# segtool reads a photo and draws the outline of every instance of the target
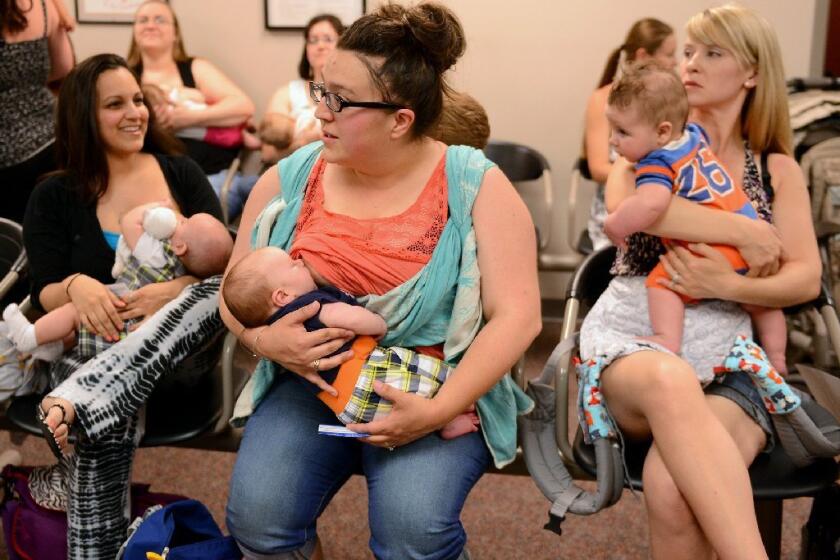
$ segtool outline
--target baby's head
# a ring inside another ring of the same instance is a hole
[[[261,122],[259,128],[259,135],[262,142],[269,144],[280,150],[287,148],[292,142],[295,130],[296,120],[288,115],[280,113],[267,113]]]
[[[141,90],[145,99],[150,107],[154,107],[169,104],[169,100],[167,95],[162,88],[155,84],[145,83],[141,85]]]
[[[429,134],[431,137],[448,145],[468,145],[482,150],[486,147],[490,134],[490,128],[488,116],[482,105],[475,98],[463,92],[451,91],[444,95],[442,112],[438,123]]]
[[[688,115],[688,103],[684,87],[677,75],[652,61],[646,61],[630,65],[622,75],[613,84],[608,96],[606,114],[611,127],[610,144],[621,155],[631,162],[636,162],[650,152],[662,147],[682,134]]]
[[[233,244],[231,236],[224,224],[210,214],[200,213],[187,218],[180,216],[178,224],[170,239],[173,251],[179,258],[189,272],[200,279],[223,273],[231,254]]]
[[[242,325],[251,328],[265,324],[268,318],[279,308],[317,287],[309,271],[301,259],[293,259],[284,251],[275,247],[266,247],[251,252],[236,263],[226,275],[222,293],[225,303],[232,314]]]

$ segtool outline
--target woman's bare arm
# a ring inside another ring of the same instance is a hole
[[[599,184],[606,181],[612,165],[609,159],[609,124],[605,116],[606,102],[610,86],[605,86],[593,92],[588,101],[585,117],[585,131],[584,138],[586,159],[592,179]]]
[[[235,126],[245,122],[254,112],[254,105],[250,98],[220,70],[207,60],[201,59],[194,59],[192,68],[196,83],[196,87],[204,94],[208,105],[206,109],[199,111],[176,107],[172,109],[172,125],[176,130],[190,126],[213,126],[220,127]]]
[[[220,296],[219,307],[221,318],[230,331],[236,334],[238,339],[256,354],[270,359],[299,374],[330,393],[336,392],[314,372],[311,363],[319,358],[319,370],[326,370],[340,365],[352,356],[352,350],[325,359],[355,335],[352,331],[338,328],[326,328],[311,332],[306,331],[303,322],[319,312],[319,304],[313,303],[285,316],[270,326],[247,329],[234,318],[226,306],[224,298]],[[263,174],[254,187],[245,205],[233,250],[225,273],[250,251],[251,235],[259,215],[271,200],[281,192],[281,187],[277,167],[273,166]]]
[[[661,237],[691,242],[722,244],[736,247],[750,266],[753,275],[765,275],[778,270],[778,262],[784,253],[784,245],[775,227],[761,220],[753,220],[731,212],[723,212],[674,196],[665,213],[644,232]],[[635,187],[635,173],[632,164],[620,157],[614,164],[606,183],[605,200],[608,211],[613,212],[623,199],[631,195]]]
[[[48,47],[50,62],[50,70],[48,82],[58,80],[66,76],[74,66],[74,55],[67,28],[61,22],[59,9],[56,5],[64,0],[51,0],[46,3],[47,11],[47,27]]]
[[[810,213],[810,202],[802,174],[796,162],[788,156],[773,153],[767,161],[775,193],[773,208],[774,220],[782,239],[787,256],[777,274],[759,278],[746,277],[733,272],[729,266],[715,266],[714,259],[698,259],[683,249],[676,249],[668,257],[668,264],[686,280],[679,282],[693,295],[704,297],[718,297],[739,302],[774,307],[785,307],[814,299],[819,293],[822,268]],[[703,246],[692,248],[701,253],[709,250]]]

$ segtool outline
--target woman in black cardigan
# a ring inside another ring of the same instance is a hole
[[[40,406],[59,446],[65,446],[70,424],[79,435],[74,454],[62,456],[61,465],[68,472],[68,558],[113,558],[124,536],[128,520],[124,517],[131,461],[142,432],[137,413],[158,380],[221,328],[217,307],[218,276],[201,282],[190,276],[148,285],[120,297],[108,290],[120,217],[129,209],[148,202],[166,201],[186,216],[205,211],[221,219],[221,207],[201,169],[191,159],[173,154],[171,141],[155,132],[153,116],[145,105],[138,80],[120,56],[99,54],[81,63],[67,78],[59,95],[56,132],[60,171],[36,187],[29,204],[24,223],[24,243],[29,256],[33,303],[47,312],[71,301],[78,309],[82,325],[94,333],[116,341],[126,319],[149,318],[129,336],[87,362],[74,349],[52,365],[50,373],[53,390]],[[142,351],[153,343],[156,352]]]

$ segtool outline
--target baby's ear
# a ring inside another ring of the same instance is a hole
[[[171,245],[172,249],[176,256],[183,257],[187,253],[188,249],[187,244],[182,241],[173,241]]]
[[[659,123],[657,127],[657,134],[663,143],[667,143],[670,139],[673,132],[673,124],[669,121],[664,121]]]
[[[281,289],[283,288],[278,288],[271,292],[271,299],[273,304],[278,307],[282,307],[286,305],[292,301],[295,298]]]

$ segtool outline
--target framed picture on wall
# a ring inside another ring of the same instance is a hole
[[[346,25],[350,25],[353,21],[365,13],[366,5],[366,0],[264,0],[265,14],[265,28],[271,30],[299,30],[304,29],[307,23],[313,16],[324,13],[334,14]]]
[[[86,24],[90,23],[99,24],[132,24],[135,12],[143,0],[75,0],[76,19],[79,23]]]

